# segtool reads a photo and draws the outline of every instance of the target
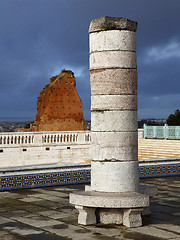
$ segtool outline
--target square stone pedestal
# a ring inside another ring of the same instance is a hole
[[[111,193],[91,191],[83,191],[85,192],[71,193],[70,196],[70,203],[75,205],[75,208],[79,210],[78,222],[79,224],[86,225],[96,224],[98,222],[109,224],[122,224],[128,227],[138,227],[142,225],[142,220],[141,215],[144,207],[149,207],[149,196],[147,195],[135,192],[119,193]]]

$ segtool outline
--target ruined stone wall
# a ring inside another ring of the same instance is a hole
[[[31,125],[30,129],[25,130],[24,128],[19,131],[68,131],[87,130],[87,129],[84,123],[82,102],[79,96],[75,87],[76,86],[76,82],[73,71],[68,70],[63,70],[60,74],[51,78],[49,84],[44,87],[37,99],[37,113],[35,122]]]

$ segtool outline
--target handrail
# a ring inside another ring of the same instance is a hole
[[[144,138],[149,139],[180,139],[180,126],[169,126],[166,124],[163,126],[149,126],[145,124],[144,125]]]

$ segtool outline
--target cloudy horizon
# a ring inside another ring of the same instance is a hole
[[[179,110],[180,88],[179,74],[180,70],[180,32],[178,28],[180,23],[179,13],[180,5],[180,1],[174,0],[153,0],[149,1],[139,0],[90,0],[92,1],[79,0],[0,0],[0,94],[0,121],[3,119],[16,119],[35,120],[37,97],[44,86],[48,83],[50,78],[55,75],[60,73],[62,69],[68,69],[73,71],[75,75],[77,84],[76,87],[83,104],[84,118],[90,121],[90,91],[89,68],[89,45],[88,40],[89,36],[88,31],[90,23],[93,19],[105,16],[120,17],[124,17],[138,22],[137,39],[138,95],[138,119],[149,118],[165,119],[178,108]]]

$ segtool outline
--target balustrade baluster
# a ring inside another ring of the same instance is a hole
[[[16,133],[11,135],[11,134],[6,135],[2,134],[0,134],[0,146],[5,145],[16,145],[26,144],[26,145],[30,144],[34,144],[34,140],[37,145],[37,141],[38,139],[38,143],[45,143],[47,144],[52,143],[56,144],[63,143],[77,143],[78,141],[82,143],[83,142],[87,142],[91,141],[90,138],[90,134],[86,132],[82,133],[77,132],[79,133],[66,132],[49,134],[49,135],[45,133],[37,133],[33,134],[29,133],[28,134],[24,133],[17,133],[19,132]]]

